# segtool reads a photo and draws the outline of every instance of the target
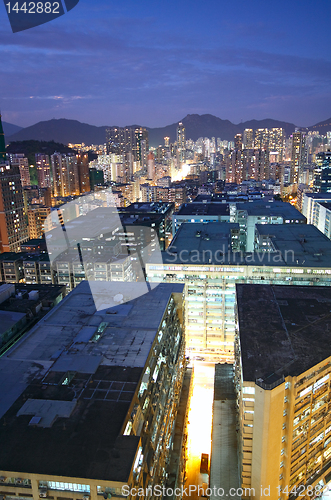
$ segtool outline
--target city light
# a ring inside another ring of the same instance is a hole
[[[211,363],[200,362],[194,361],[193,386],[193,391],[190,402],[190,407],[188,415],[188,459],[186,467],[187,471],[187,483],[194,484],[199,484],[199,479],[201,453],[207,453],[210,458],[211,450],[211,439],[214,389],[214,365]]]

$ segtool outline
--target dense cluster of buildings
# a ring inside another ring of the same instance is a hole
[[[145,497],[156,498],[155,486],[184,485],[186,448],[183,436],[175,443],[184,376],[189,360],[216,363],[211,460],[207,466],[211,499],[219,497],[214,490],[232,482],[239,487],[235,498],[282,500],[314,496],[331,481],[331,448],[330,391],[331,355],[329,346],[331,287],[331,135],[298,130],[288,138],[282,128],[246,130],[229,141],[214,138],[186,139],[184,123],[179,123],[174,144],[167,136],[158,148],[150,148],[147,129],[140,127],[109,127],[105,147],[96,149],[97,158],[90,162],[86,147],[71,153],[35,154],[37,186],[31,185],[32,169],[23,153],[7,155],[2,128],[0,135],[0,498],[90,500],[124,496],[123,486],[132,500],[144,495],[136,493],[139,488],[149,492]],[[166,494],[167,498],[180,499],[181,494]]]

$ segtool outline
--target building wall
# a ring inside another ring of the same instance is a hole
[[[28,240],[28,233],[24,208],[23,196],[19,170],[18,166],[1,166],[0,173],[0,252],[20,251],[20,243]]]
[[[242,376],[240,359],[237,365],[237,382],[239,417],[240,426],[238,435],[240,446],[242,488],[255,488],[250,498],[259,499],[268,496],[270,500],[287,499],[292,489],[303,492],[301,498],[313,497],[306,494],[308,485],[314,490],[327,484],[330,478],[331,464],[331,427],[330,400],[331,356],[322,362],[296,377],[286,377],[281,384],[275,387],[263,388],[256,383],[243,381],[242,388],[239,382]],[[270,486],[270,495],[263,491]]]
[[[276,267],[249,265],[209,265],[181,263],[183,264],[146,264],[146,271],[149,281],[160,282],[185,283],[185,292],[186,344],[189,353],[193,355],[203,353],[217,356],[220,360],[233,362],[234,357],[235,317],[235,283],[261,283],[262,279],[264,284],[308,285],[310,284],[331,286],[331,269],[305,268],[300,269],[282,266]]]

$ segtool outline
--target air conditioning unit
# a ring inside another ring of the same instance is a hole
[[[40,488],[39,491],[39,497],[42,498],[46,498],[47,496],[47,488]]]
[[[83,500],[90,500],[90,496],[88,495],[84,495],[83,498]]]
[[[15,484],[22,484],[23,483],[23,479],[21,478],[16,478],[15,480]]]

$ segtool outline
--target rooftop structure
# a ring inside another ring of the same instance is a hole
[[[274,216],[280,217],[289,223],[296,223],[298,222],[303,223],[307,222],[305,216],[299,212],[296,208],[289,203],[284,202],[280,201],[273,201],[255,200],[249,202],[237,204],[237,210],[243,211],[247,212],[248,216],[260,216],[262,215],[271,217]]]
[[[242,249],[250,252],[254,250],[254,233],[256,224],[306,224],[306,218],[295,208],[290,203],[286,203],[279,201],[272,201],[256,200],[245,203],[237,203],[235,218],[235,222],[239,222],[241,229],[241,235],[244,245]]]
[[[166,462],[173,438],[172,434],[184,369],[184,347],[182,335],[182,285],[163,285],[125,304],[121,298],[127,294],[125,284],[118,284],[113,291],[107,290],[97,298],[107,307],[100,310],[94,302],[88,283],[83,282],[46,316],[18,343],[0,359],[0,381],[2,388],[0,432],[1,438],[0,461],[1,491],[13,491],[12,477],[21,477],[35,500],[43,493],[77,499],[86,494],[95,500],[98,494],[122,495],[122,486],[157,484],[165,474]],[[130,287],[141,288],[141,283],[130,283]]]
[[[34,253],[38,254],[46,251],[46,242],[45,238],[39,238],[35,239],[31,239],[21,244],[21,251],[23,252]]]
[[[292,266],[302,266],[307,267],[311,266],[318,267],[329,267],[331,262],[331,241],[314,226],[309,224],[300,225],[288,224],[279,225],[257,224],[255,232],[255,250],[258,252],[265,252],[281,256],[279,263],[288,263]],[[263,264],[268,265],[267,260],[262,260]]]
[[[225,202],[219,203],[193,203],[186,203],[181,206],[177,213],[172,216],[172,233],[175,235],[180,225],[185,222],[191,223],[204,222],[210,222],[214,221],[221,222],[230,222],[230,213],[229,204]]]
[[[61,286],[39,285],[11,284],[6,284],[0,283],[0,356],[15,342],[39,319],[52,307],[62,300],[66,293],[65,288]]]
[[[313,226],[305,224],[262,224],[256,226],[256,252],[234,251],[235,242],[238,241],[239,229],[237,224],[212,222],[205,224],[182,224],[168,250],[162,253],[162,261],[153,260],[146,264],[146,271],[149,282],[172,282],[185,283],[186,307],[186,342],[189,354],[199,354],[213,359],[232,362],[234,353],[235,311],[235,283],[273,283],[291,285],[331,285],[331,241]]]

